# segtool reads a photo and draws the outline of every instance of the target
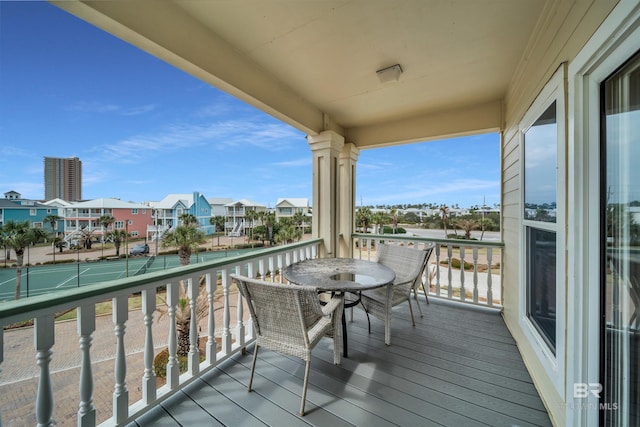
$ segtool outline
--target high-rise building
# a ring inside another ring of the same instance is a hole
[[[63,158],[44,157],[44,174],[45,200],[48,201],[57,198],[72,202],[82,201],[82,163],[78,157]]]

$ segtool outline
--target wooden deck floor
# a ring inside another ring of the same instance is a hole
[[[547,426],[552,424],[525,368],[515,344],[499,314],[467,308],[435,300],[427,307],[421,299],[424,317],[416,317],[417,328],[411,327],[407,303],[394,309],[391,347],[384,346],[384,324],[372,317],[372,333],[368,335],[366,318],[361,310],[355,310],[354,322],[348,322],[349,357],[336,367],[332,362],[332,342],[326,338],[314,349],[305,417],[298,416],[304,369],[302,360],[263,350],[259,353],[252,393],[246,391],[254,345],[249,346],[247,356],[237,355],[136,421],[130,426],[251,426],[255,425],[284,426],[310,425],[325,426],[421,426],[440,425],[462,427],[479,425],[500,426]]]

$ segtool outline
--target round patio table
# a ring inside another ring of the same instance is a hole
[[[353,301],[345,302],[345,308],[356,306],[360,301],[361,291],[377,288],[391,284],[395,279],[395,273],[392,269],[376,262],[350,258],[317,258],[303,261],[287,266],[283,272],[285,278],[291,283],[301,285],[314,286],[320,291],[339,293],[352,293],[358,297]],[[345,316],[343,312],[342,321],[343,343],[343,356],[348,358],[347,336]]]

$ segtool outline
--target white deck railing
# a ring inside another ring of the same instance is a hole
[[[502,307],[501,283],[502,273],[502,250],[505,245],[501,242],[491,242],[472,240],[446,239],[438,239],[403,235],[382,235],[356,233],[352,235],[354,243],[354,257],[362,259],[375,260],[375,248],[381,243],[410,245],[421,249],[433,242],[435,246],[435,254],[431,257],[430,267],[423,277],[423,285],[430,296],[481,305]]]
[[[317,256],[321,238],[259,251],[244,255],[118,280],[0,304],[0,370],[5,355],[4,326],[33,319],[34,358],[30,356],[38,366],[38,383],[33,410],[38,426],[54,426],[53,414],[56,396],[53,391],[51,363],[57,357],[53,347],[56,340],[56,313],[76,309],[77,313],[78,350],[81,354],[78,393],[77,426],[95,426],[99,422],[94,401],[94,375],[92,371],[92,342],[96,329],[96,303],[111,299],[113,330],[113,338],[115,342],[111,417],[100,424],[105,426],[122,425],[152,408],[252,342],[255,338],[250,322],[244,323],[245,315],[240,294],[236,291],[229,276],[233,272],[276,279],[273,273],[292,263]],[[136,385],[141,384],[141,399],[132,404],[129,398],[129,387],[133,380],[127,376],[127,346],[132,344],[126,339],[129,314],[128,299],[133,294],[141,294],[141,303],[144,367],[141,377],[136,379]],[[158,293],[165,293],[169,320],[167,343],[169,354],[165,384],[159,388],[153,366],[155,347],[153,337]],[[178,334],[176,328],[176,313],[179,305],[181,283],[186,283],[191,319],[189,325],[190,337],[187,372],[180,374],[177,359]],[[197,322],[197,302],[200,292],[205,292],[208,303],[207,313],[202,323]],[[201,363],[197,338],[200,326],[206,338],[206,355]],[[215,313],[222,309],[222,326],[217,326]],[[3,408],[0,408],[0,425],[2,424]],[[235,317],[231,308],[235,305]],[[219,351],[216,338],[220,340]]]

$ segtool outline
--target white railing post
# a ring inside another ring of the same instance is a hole
[[[93,391],[94,385],[91,365],[90,350],[92,343],[92,335],[95,331],[96,325],[95,307],[94,303],[77,307],[77,327],[79,338],[80,349],[82,354],[79,387],[80,400],[78,414],[78,427],[91,427],[96,425],[96,413],[93,398]]]
[[[473,250],[473,299],[474,303],[479,303],[478,286],[478,247],[474,245]],[[490,270],[489,273],[490,276]]]
[[[283,272],[284,268],[283,261],[283,255],[279,253],[276,257],[277,267],[279,272],[278,277],[278,283],[283,283],[284,281]]]
[[[435,250],[436,254],[436,270],[435,268],[436,274],[436,294],[439,298],[440,296],[441,291],[440,276],[440,260],[441,246],[440,244],[436,244]]]
[[[156,309],[156,288],[148,289],[142,290],[142,312],[144,316],[145,334],[144,357],[144,370],[142,382],[142,399],[146,406],[156,400],[157,379],[155,374],[153,365],[154,355],[154,349],[152,329],[153,325],[153,315]]]
[[[167,284],[166,290],[169,321],[168,344],[169,357],[166,369],[166,381],[170,389],[176,389],[179,385],[179,364],[177,358],[177,337],[176,314],[177,306],[179,303],[180,288],[182,285],[180,281]]]
[[[465,301],[466,297],[465,280],[465,269],[464,271],[465,264],[464,266],[465,260],[465,247],[461,245],[460,248],[460,280],[461,284],[460,293],[460,299],[461,301]]]
[[[236,341],[239,346],[244,346],[245,340],[245,328],[243,320],[243,298],[240,292],[238,290],[237,295],[237,305],[236,314],[237,318],[236,333]],[[264,268],[264,260],[260,259],[258,262],[258,267],[262,280],[266,280]],[[254,266],[252,261],[249,266],[249,274],[251,278],[255,277],[255,274],[253,270]],[[240,271],[239,265],[236,269],[236,271]]]
[[[215,339],[215,314],[214,300],[217,283],[217,276],[215,271],[206,274],[205,279],[208,304],[208,334],[206,348],[206,360],[209,365],[213,365],[216,360],[217,345]]]
[[[126,326],[126,322],[128,319],[128,299],[126,295],[112,298],[114,332],[116,337],[116,355],[114,371],[115,379],[115,386],[113,396],[113,418],[116,423],[124,421],[128,416],[128,390],[126,384],[126,358],[124,338]]]
[[[487,260],[488,268],[487,291],[487,304],[490,306],[494,305],[493,304],[492,280],[492,274],[491,270],[492,264],[492,248],[487,248]]]
[[[448,279],[448,298],[452,300],[453,292],[452,271],[452,245],[448,243],[447,247],[448,265],[448,271],[447,275]]]
[[[230,312],[229,307],[230,303],[229,296],[230,279],[228,270],[224,269],[222,272],[223,300],[223,321],[222,344],[222,351],[224,355],[229,355],[231,352],[231,344],[230,321]],[[238,266],[235,270],[239,275],[241,270]]]
[[[54,317],[52,313],[41,317],[36,317],[34,326],[36,357],[37,363],[40,367],[40,371],[36,401],[36,414],[37,426],[53,426],[54,424],[52,416],[53,412],[53,395],[50,372],[50,364],[53,353],[51,349],[54,344]]]
[[[187,290],[188,294],[190,315],[189,328],[189,336],[190,346],[188,354],[188,372],[194,377],[199,371],[199,360],[198,337],[197,303],[199,292],[199,281],[192,278],[192,277],[187,280]]]

